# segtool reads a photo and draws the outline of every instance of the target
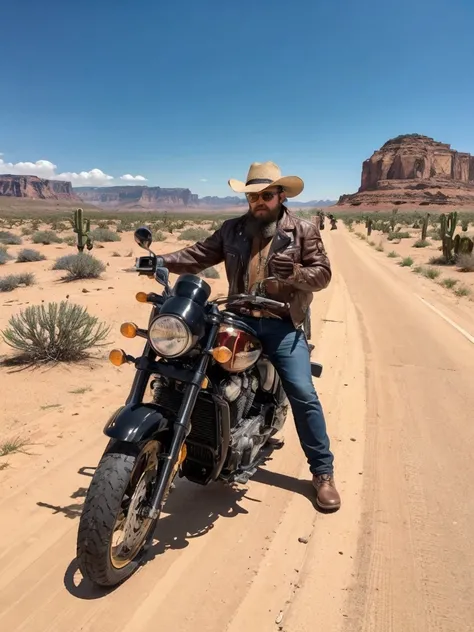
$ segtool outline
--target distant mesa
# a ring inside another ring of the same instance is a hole
[[[369,158],[364,161],[362,168],[361,185],[357,193],[342,195],[339,199],[337,206],[391,207],[407,204],[411,206],[437,206],[441,205],[474,206],[474,158],[470,154],[452,150],[450,145],[439,142],[429,137],[418,134],[406,134],[389,140]]]
[[[83,202],[99,208],[113,210],[168,210],[219,209],[244,209],[247,203],[245,197],[231,196],[220,197],[216,196],[205,196],[201,198],[186,188],[171,188],[153,187],[142,185],[128,185],[104,187],[72,187],[70,182],[64,181],[43,179],[33,175],[22,175],[0,174],[0,197],[21,198],[27,200],[66,200],[79,203]],[[289,206],[302,208],[307,207],[318,207],[329,206],[336,203],[330,200],[303,202],[291,200]]]
[[[0,176],[0,196],[35,199],[52,200],[75,200],[80,202],[80,198],[75,193],[70,182],[64,181],[42,179],[36,176],[28,175],[17,175],[5,174]]]

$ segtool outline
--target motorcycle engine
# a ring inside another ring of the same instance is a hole
[[[230,414],[231,428],[235,427],[248,413],[252,406],[258,386],[258,378],[254,375],[241,374],[231,376],[220,384],[220,388],[223,396],[229,404]]]

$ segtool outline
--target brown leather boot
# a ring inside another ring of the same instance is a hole
[[[334,482],[334,477],[328,474],[321,474],[323,475],[313,476],[312,483],[317,492],[316,501],[317,505],[322,509],[328,510],[333,509],[335,510],[340,508],[341,504],[341,499]]]

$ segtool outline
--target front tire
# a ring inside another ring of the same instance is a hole
[[[158,455],[162,445],[156,441],[150,440],[141,445],[137,445],[120,442],[109,447],[102,457],[96,470],[88,491],[80,521],[77,542],[77,556],[78,564],[83,576],[95,584],[105,587],[115,586],[129,577],[138,569],[144,554],[144,546],[157,520],[141,517],[139,513],[140,507],[150,496],[158,477]],[[122,526],[125,540],[121,544],[114,543],[114,537]]]

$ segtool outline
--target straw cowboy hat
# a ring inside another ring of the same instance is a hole
[[[283,186],[287,197],[295,197],[301,193],[304,187],[304,183],[302,179],[296,176],[286,176],[282,177],[280,167],[272,162],[268,161],[263,163],[255,162],[251,164],[247,176],[246,182],[239,181],[234,179],[229,179],[228,183],[235,192],[242,193],[257,193],[271,186]]]

